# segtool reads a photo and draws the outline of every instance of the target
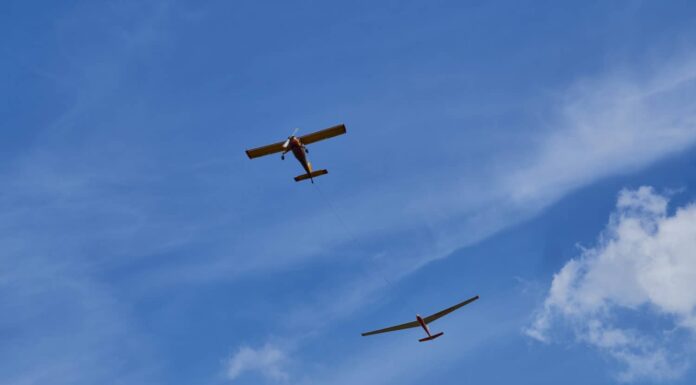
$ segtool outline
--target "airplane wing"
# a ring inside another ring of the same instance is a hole
[[[400,330],[417,327],[421,325],[416,321],[406,323],[373,331],[367,332],[360,334],[363,336],[367,336],[375,334],[383,333],[388,332]]]
[[[446,309],[431,315],[422,319],[427,324],[436,320],[462,307],[466,305],[479,299],[478,295],[458,304]]]
[[[341,124],[336,126],[302,136],[298,139],[305,145],[340,135],[345,134],[346,130],[345,125]]]
[[[282,146],[286,141],[282,141],[273,144],[252,149],[246,151],[246,153],[250,159],[268,155],[284,151],[286,149]]]

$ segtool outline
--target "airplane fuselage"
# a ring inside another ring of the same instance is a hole
[[[293,154],[296,159],[297,159],[308,174],[312,172],[311,164],[309,162],[305,151],[305,147],[297,137],[291,137],[289,143],[289,147]]]

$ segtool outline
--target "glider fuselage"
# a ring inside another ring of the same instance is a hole
[[[421,342],[429,341],[437,338],[443,335],[445,333],[441,332],[432,335],[426,323],[423,319],[423,318],[418,315],[416,315],[416,317],[417,321],[427,334],[427,337],[418,340]]]
[[[427,325],[424,321],[420,315],[416,315],[416,318],[418,322],[428,335],[430,335],[430,333],[429,329]]]

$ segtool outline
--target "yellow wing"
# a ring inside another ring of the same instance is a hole
[[[286,142],[285,141],[279,142],[273,144],[252,149],[246,151],[246,153],[250,159],[268,155],[284,151],[285,149],[282,145]]]
[[[340,135],[345,134],[346,130],[345,125],[341,124],[336,126],[302,136],[298,139],[305,145]]]

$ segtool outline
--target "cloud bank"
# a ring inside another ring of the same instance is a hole
[[[554,277],[543,308],[527,331],[528,335],[538,340],[549,342],[557,339],[560,330],[569,330],[576,339],[608,354],[624,366],[617,376],[619,381],[651,380],[660,381],[677,378],[685,372],[694,356],[689,350],[696,328],[696,204],[692,203],[678,209],[671,215],[668,209],[668,197],[658,194],[650,187],[642,187],[636,190],[624,190],[620,192],[614,213],[595,247],[584,250],[580,256],[569,261]]]

